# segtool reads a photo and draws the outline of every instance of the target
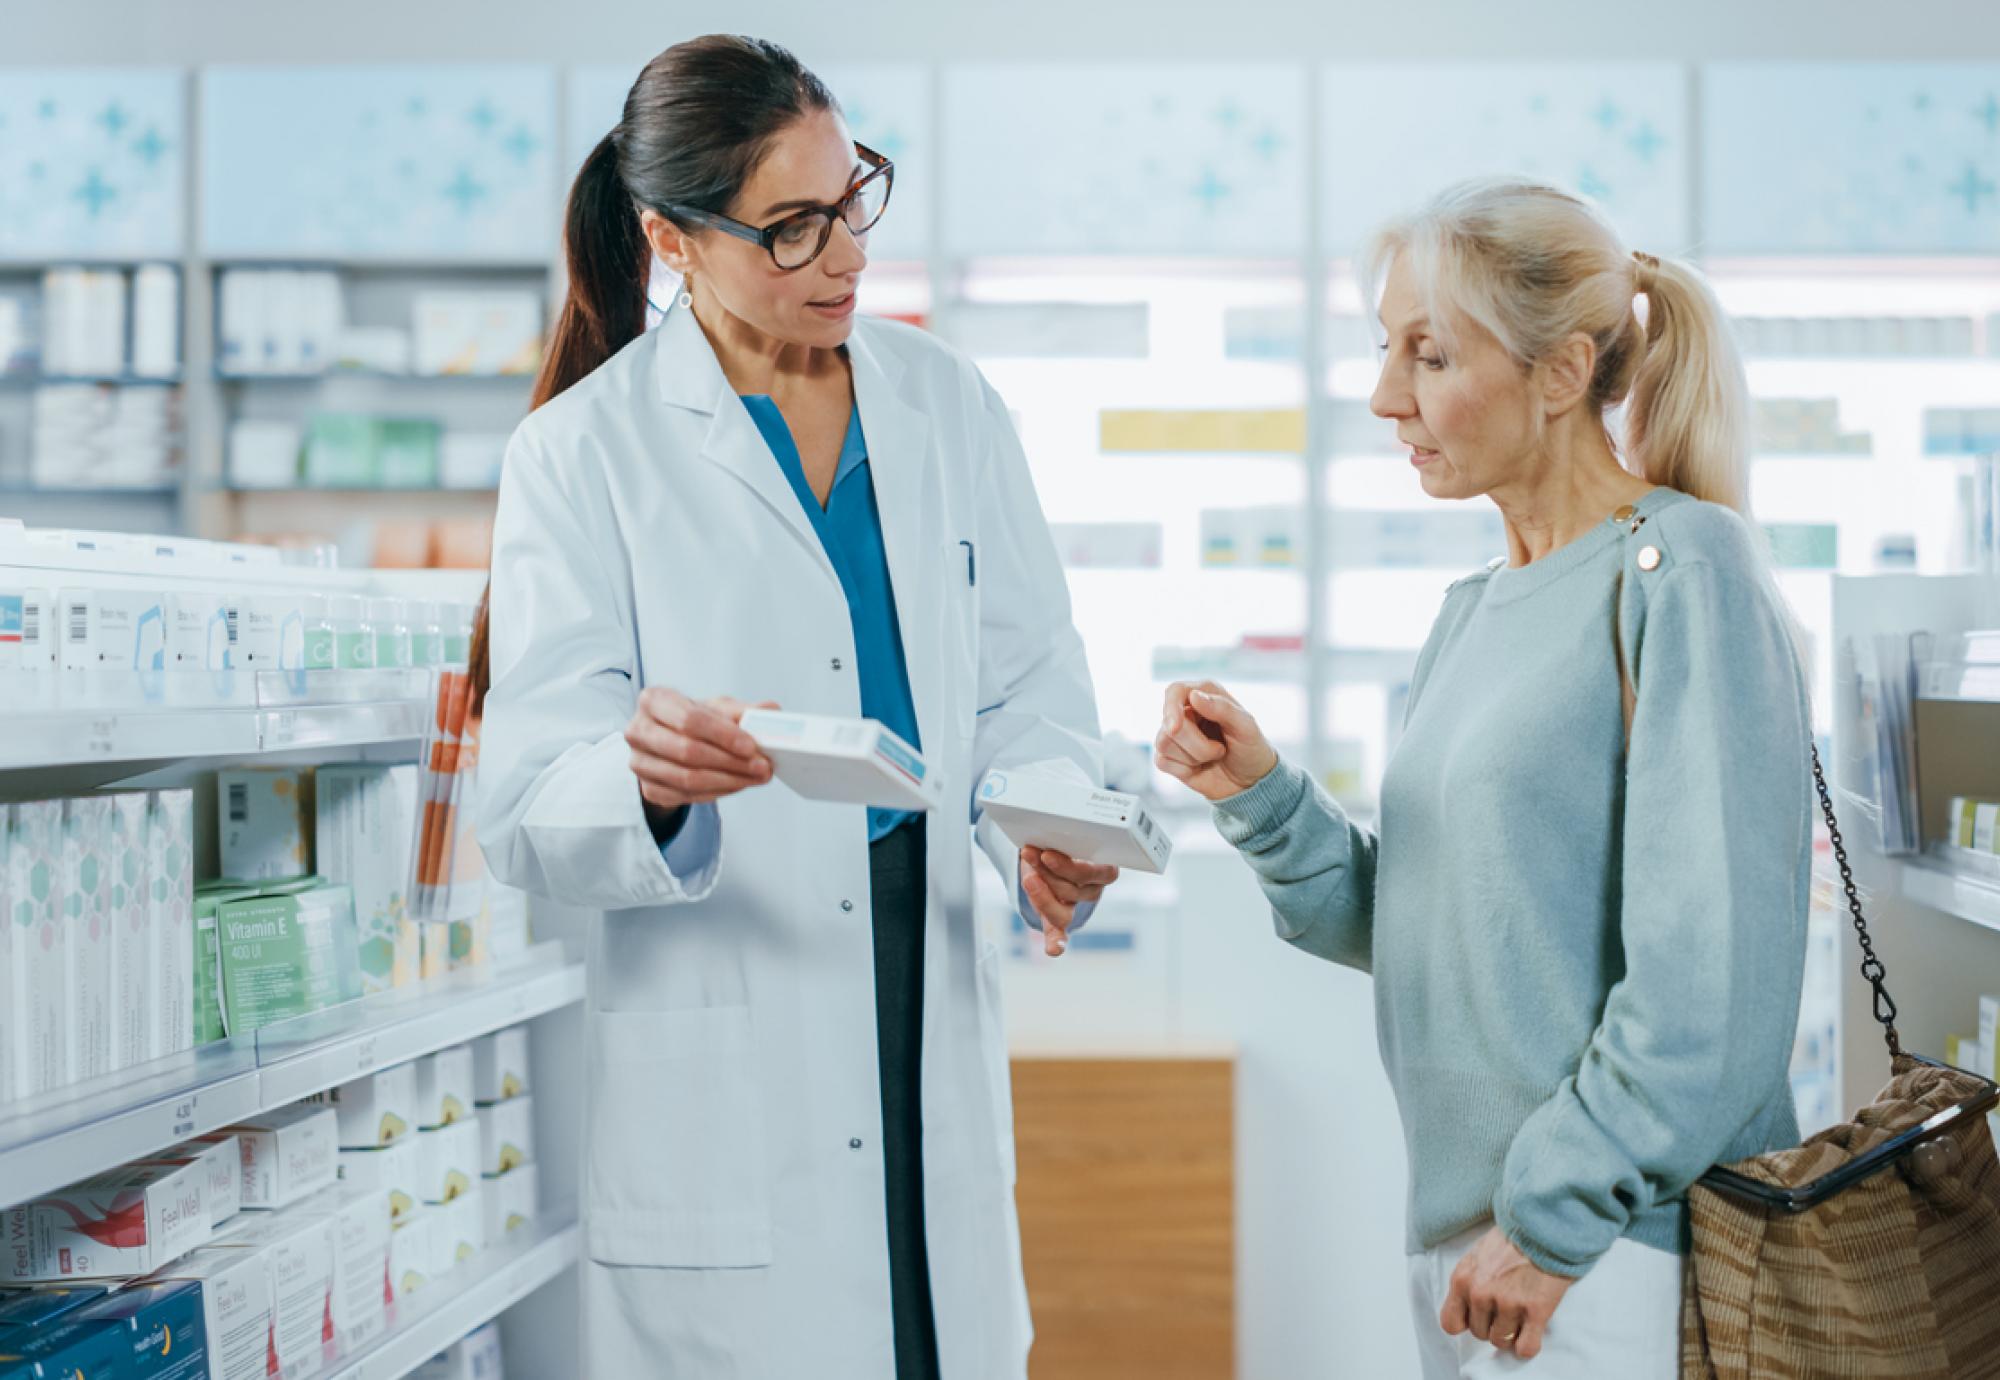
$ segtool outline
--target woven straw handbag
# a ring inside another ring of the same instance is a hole
[[[1869,1107],[1797,1147],[1710,1170],[1688,1193],[1692,1236],[1683,1288],[1682,1373],[1688,1380],[1987,1380],[2000,1377],[2000,1163],[1985,1115],[2000,1099],[1995,1083],[1901,1050],[1883,965],[1875,955],[1816,749],[1812,769],[1875,1003],[1891,1057],[1891,1080]]]

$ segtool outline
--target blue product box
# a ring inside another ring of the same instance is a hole
[[[122,1380],[207,1380],[208,1369],[200,1285],[192,1281],[131,1285],[77,1311],[65,1326],[95,1328],[117,1337],[123,1346]]]
[[[107,1291],[104,1286],[65,1286],[45,1289],[0,1289],[0,1335],[10,1328],[31,1328],[45,1326],[70,1311],[101,1298]]]
[[[131,1373],[128,1368],[128,1346],[122,1335],[100,1325],[76,1324],[65,1321],[47,1329],[15,1328],[0,1336],[0,1380],[122,1380]]]

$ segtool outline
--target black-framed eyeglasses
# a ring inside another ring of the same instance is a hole
[[[681,205],[668,206],[667,213],[762,246],[782,272],[796,271],[813,263],[829,244],[835,220],[844,220],[852,234],[859,236],[872,229],[886,210],[893,185],[894,165],[888,158],[856,142],[855,152],[868,169],[837,203],[798,210],[760,229],[712,211]]]

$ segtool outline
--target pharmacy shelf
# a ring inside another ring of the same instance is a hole
[[[9,483],[0,485],[0,497],[42,497],[68,499],[113,500],[136,499],[171,499],[179,496],[179,487],[171,485],[120,485],[88,486]]]
[[[443,1350],[573,1267],[580,1258],[581,1230],[573,1215],[545,1225],[541,1222],[516,1234],[531,1233],[526,1241],[494,1248],[396,1305],[393,1323],[386,1333],[357,1355],[343,1359],[324,1374],[331,1380],[401,1380]]]
[[[423,738],[431,705],[428,672],[315,673],[307,702],[290,702],[277,674],[242,678],[232,684],[244,703],[201,707],[89,708],[32,710],[14,717],[0,743],[0,772],[110,763],[248,757],[269,753],[407,742]],[[155,686],[155,693],[177,698],[178,688]],[[6,685],[0,682],[0,704],[10,701]],[[32,702],[23,693],[11,699],[16,704]]]
[[[1900,865],[1901,890],[1907,899],[1958,917],[2000,933],[2000,879],[1961,871],[1927,859],[1903,861]]]
[[[560,943],[540,944],[484,981],[472,974],[452,974],[407,992],[392,992],[269,1027],[258,1032],[260,1094],[267,1106],[280,1106],[362,1076],[577,1003],[584,995],[584,965],[563,961]]]
[[[216,379],[231,384],[317,384],[332,380],[348,380],[419,384],[445,384],[510,383],[525,386],[533,383],[536,375],[524,373],[458,373],[430,374],[359,368],[338,368],[310,372],[288,373],[260,373],[236,371],[217,371]]]
[[[290,1021],[12,1107],[0,1123],[0,1207],[29,1200],[84,1177],[361,1076],[574,1004],[584,996],[583,964],[564,961],[560,943],[546,943],[488,974],[461,973]]]
[[[178,387],[183,380],[179,376],[144,376],[125,374],[88,374],[76,375],[52,374],[29,370],[0,373],[0,384],[31,387],[82,384],[128,387]]]

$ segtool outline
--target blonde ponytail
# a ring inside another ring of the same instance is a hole
[[[1748,514],[1749,403],[1742,364],[1718,303],[1701,275],[1684,263],[1635,254],[1635,288],[1647,303],[1643,352],[1625,407],[1625,439],[1631,465],[1647,480]]]

